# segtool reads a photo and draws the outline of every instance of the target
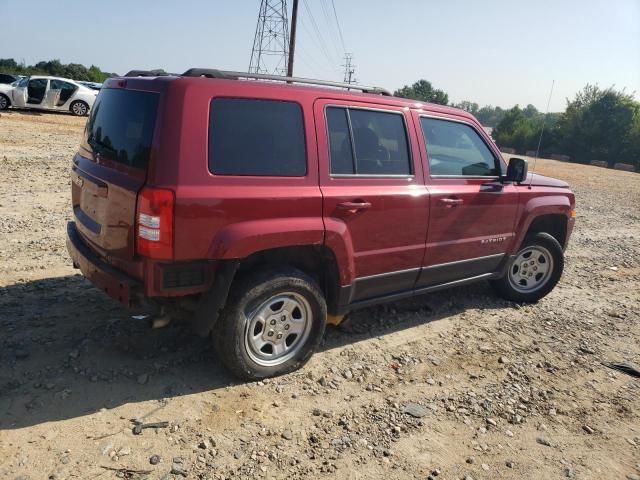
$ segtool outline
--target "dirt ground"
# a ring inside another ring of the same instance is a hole
[[[70,216],[69,163],[82,133],[84,120],[65,115],[3,112],[0,116],[0,480],[149,478],[154,479],[289,478],[404,479],[640,478],[640,380],[603,366],[601,362],[628,362],[640,368],[640,175],[539,159],[535,171],[568,180],[577,195],[578,218],[568,251],[565,274],[555,291],[536,305],[522,306],[496,299],[484,283],[354,312],[344,327],[329,328],[322,348],[302,371],[275,379],[254,383],[238,383],[219,366],[208,341],[196,337],[178,324],[154,331],[97,290],[74,271],[64,248],[65,225]],[[133,418],[150,422],[169,421],[167,428],[148,429],[136,437],[131,430]]]

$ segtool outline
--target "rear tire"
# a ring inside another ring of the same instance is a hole
[[[326,303],[320,289],[314,280],[305,274],[293,268],[270,270],[243,278],[233,285],[226,305],[212,331],[214,345],[220,359],[235,376],[245,380],[256,380],[288,373],[302,367],[310,358],[322,339],[326,322]]]
[[[547,233],[541,232],[527,235],[515,257],[511,260],[506,273],[504,277],[490,282],[496,292],[502,297],[508,300],[520,303],[534,303],[551,292],[558,282],[564,269],[564,256],[562,247],[554,237]]]
[[[8,109],[10,107],[11,103],[9,99],[6,95],[2,94],[0,94],[0,111]]]
[[[76,116],[84,116],[88,115],[89,110],[89,106],[86,102],[79,100],[75,100],[77,101],[72,102],[70,106],[70,110],[73,115]]]

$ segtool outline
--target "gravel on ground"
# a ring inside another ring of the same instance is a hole
[[[252,383],[237,382],[218,364],[209,341],[197,338],[178,323],[156,331],[91,286],[73,269],[65,248],[65,225],[70,216],[70,165],[86,120],[63,115],[3,111],[0,115],[0,479],[180,479],[273,478],[406,479],[637,478],[640,473],[640,380],[602,365],[607,362],[626,362],[640,368],[640,175],[550,160],[537,160],[535,171],[568,180],[576,194],[578,219],[567,253],[566,272],[557,288],[538,304],[525,306],[500,300],[482,283],[353,312],[344,326],[329,328],[321,349],[303,370],[278,378]],[[168,426],[132,432],[136,422],[168,422]]]

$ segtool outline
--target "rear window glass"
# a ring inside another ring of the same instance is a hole
[[[306,172],[306,158],[302,112],[300,106],[296,103],[281,101],[242,99],[213,99],[211,103],[209,133],[209,168],[212,173],[219,175],[264,176],[304,176]]]
[[[149,161],[158,103],[159,94],[152,92],[148,92],[119,89],[103,89],[99,94],[93,107],[87,126],[87,142],[94,152],[111,160],[133,167],[146,169]]]

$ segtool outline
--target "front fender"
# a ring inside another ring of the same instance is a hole
[[[510,245],[508,253],[512,255],[516,253],[523,241],[529,228],[534,220],[541,215],[554,214],[561,214],[566,216],[569,221],[571,219],[572,201],[568,193],[558,195],[550,195],[534,197],[528,200],[524,205],[519,216],[515,230],[516,234],[513,239]]]
[[[276,248],[307,245],[321,245],[324,240],[324,226],[321,218],[311,217],[293,217],[289,218],[265,219],[242,222],[228,225],[221,229],[215,236],[209,250],[209,259],[235,259],[244,258],[256,252]]]

